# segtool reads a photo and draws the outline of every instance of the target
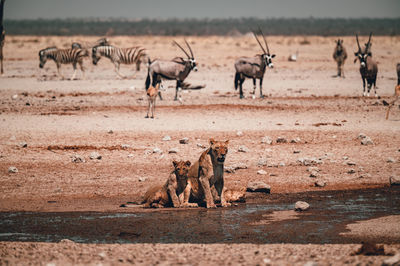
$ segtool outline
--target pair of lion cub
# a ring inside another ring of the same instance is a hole
[[[230,206],[225,194],[228,194],[229,201],[242,200],[243,193],[239,192],[235,193],[231,191],[224,190],[224,163],[228,150],[228,146],[229,140],[225,141],[215,141],[212,137],[209,141],[211,146],[202,153],[199,159],[192,165],[190,161],[173,161],[174,169],[170,174],[166,183],[162,186],[152,188],[147,191],[142,202],[144,207],[192,207],[201,205],[205,202],[206,208],[216,208],[215,202],[219,199],[222,207]],[[189,199],[191,201],[196,203],[189,203]]]

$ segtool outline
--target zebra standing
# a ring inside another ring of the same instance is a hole
[[[143,57],[146,56],[145,49],[138,46],[129,48],[120,48],[110,45],[103,45],[97,46],[92,48],[92,61],[95,66],[102,56],[104,56],[110,59],[110,60],[114,65],[116,74],[122,78],[127,78],[119,72],[120,64],[137,64],[141,62]]]
[[[333,58],[337,63],[337,70],[338,72],[337,76],[345,78],[344,72],[343,69],[344,64],[347,58],[347,53],[345,48],[343,45],[343,40],[339,39],[336,41],[336,46],[333,53]]]
[[[65,78],[60,71],[61,64],[68,64],[72,63],[74,70],[71,80],[75,79],[76,71],[77,68],[76,65],[78,63],[80,67],[83,74],[83,78],[85,78],[85,71],[83,65],[83,58],[89,56],[88,50],[84,49],[80,49],[76,48],[72,49],[59,49],[56,47],[49,47],[39,51],[39,57],[40,63],[38,67],[43,68],[48,59],[53,59],[57,66],[58,75],[63,79]]]

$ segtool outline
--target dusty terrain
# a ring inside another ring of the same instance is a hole
[[[225,166],[243,163],[248,167],[225,175],[226,187],[244,187],[249,181],[260,180],[270,185],[273,194],[313,191],[363,189],[389,186],[389,176],[400,175],[400,111],[398,107],[392,108],[389,120],[385,120],[386,107],[382,106],[382,100],[390,100],[397,80],[395,66],[400,60],[400,37],[373,37],[373,56],[379,65],[378,82],[380,99],[362,97],[362,83],[357,64],[353,64],[353,53],[356,49],[355,37],[344,37],[344,44],[349,54],[344,69],[346,78],[335,78],[336,66],[332,58],[334,37],[268,37],[269,49],[277,55],[274,61],[275,68],[266,71],[263,90],[268,97],[261,99],[251,97],[252,85],[250,79],[244,83],[245,99],[240,100],[233,86],[235,57],[252,55],[261,52],[254,38],[250,35],[242,37],[188,37],[200,68],[198,72],[190,74],[187,81],[195,85],[207,85],[203,90],[183,91],[183,104],[173,101],[175,82],[164,82],[163,101],[157,101],[156,119],[145,119],[147,104],[144,92],[144,82],[147,72],[144,66],[134,79],[117,79],[109,59],[102,58],[97,66],[92,66],[90,58],[85,60],[86,80],[82,80],[78,69],[78,80],[59,80],[54,62],[48,61],[44,69],[39,69],[38,50],[49,46],[68,47],[74,41],[93,41],[98,38],[80,36],[68,37],[7,36],[5,47],[5,73],[0,79],[0,208],[1,212],[20,211],[48,212],[81,211],[147,211],[138,209],[122,210],[119,205],[128,201],[139,201],[147,188],[165,181],[175,159],[196,161],[211,137],[222,140],[229,139],[231,144]],[[294,245],[228,245],[224,244],[191,246],[193,244],[104,245],[1,242],[0,260],[18,264],[45,262],[80,264],[100,262],[109,264],[134,262],[138,264],[175,263],[189,264],[228,263],[230,258],[232,263],[252,264],[265,263],[264,258],[270,259],[272,263],[288,263],[314,261],[321,263],[365,263],[380,264],[385,257],[350,257],[350,253],[356,249],[357,245],[312,246]],[[146,47],[151,58],[170,59],[183,53],[172,45],[172,37],[112,37],[110,42],[121,47],[140,45]],[[317,178],[311,178],[306,166],[299,164],[298,159],[311,157],[319,160]],[[361,145],[360,132],[372,139],[373,145]],[[66,77],[72,76],[72,66],[63,64],[62,70]],[[288,62],[287,57],[298,50],[298,62]],[[121,73],[133,74],[133,66],[121,66]],[[324,180],[327,185],[322,188],[313,186],[316,180]],[[86,162],[74,163],[71,158],[76,155],[83,157]],[[103,156],[100,160],[88,158],[93,151]],[[388,250],[400,251],[398,243],[386,246]],[[271,145],[260,142],[265,135],[273,140]],[[373,224],[384,226],[386,219],[376,219]],[[178,140],[184,137],[189,138],[189,144],[180,144]],[[288,143],[275,143],[278,137],[285,137]],[[168,253],[185,253],[174,260]],[[248,152],[237,152],[241,145],[248,147]],[[266,166],[257,165],[260,158],[268,161]],[[11,166],[18,168],[18,173],[8,173]],[[133,250],[139,253],[133,257],[124,257]],[[170,148],[177,148],[179,153],[167,153]],[[256,174],[259,169],[266,170],[266,175]],[[199,262],[198,254],[204,254],[205,258]],[[161,140],[167,135],[171,137],[170,141]],[[176,37],[177,41],[182,42],[184,37]],[[310,250],[319,254],[311,257]],[[158,147],[162,152],[152,153]]]

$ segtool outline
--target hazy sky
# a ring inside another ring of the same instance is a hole
[[[230,18],[246,17],[267,18],[273,18],[288,17],[293,18],[318,17],[341,18],[400,18],[400,0],[5,0],[5,19],[26,19],[49,18],[127,18],[131,19],[142,18]]]

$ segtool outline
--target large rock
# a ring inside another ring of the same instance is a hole
[[[270,193],[271,187],[265,183],[261,181],[250,181],[247,186],[247,187],[246,191],[251,192],[259,192]]]
[[[295,211],[304,211],[308,210],[310,206],[307,202],[301,201],[297,201],[295,204]]]
[[[390,179],[390,185],[393,186],[400,186],[400,176],[391,176]]]

